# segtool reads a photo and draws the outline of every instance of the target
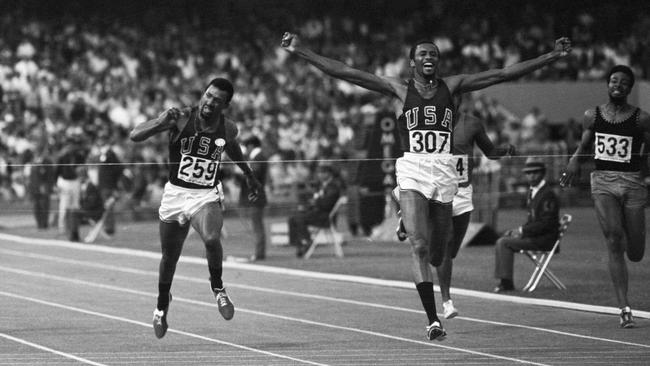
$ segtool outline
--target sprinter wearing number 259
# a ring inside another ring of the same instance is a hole
[[[177,263],[191,225],[200,236],[205,245],[211,289],[216,299],[219,311],[227,321],[234,317],[234,306],[227,294],[222,279],[223,250],[220,236],[223,223],[222,202],[224,197],[218,177],[218,171],[224,151],[236,163],[246,176],[252,199],[256,199],[260,186],[248,164],[243,161],[243,155],[237,139],[238,129],[235,123],[224,116],[223,112],[230,104],[234,91],[231,81],[221,78],[215,78],[208,84],[197,106],[181,109],[171,108],[163,112],[156,118],[136,126],[129,136],[134,141],[139,142],[161,132],[167,132],[169,137],[169,180],[165,186],[159,212],[159,230],[162,254],[159,267],[158,300],[153,315],[153,326],[156,337],[162,338],[168,329],[167,316],[172,297],[170,291]]]

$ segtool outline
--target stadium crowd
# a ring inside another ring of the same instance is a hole
[[[260,2],[231,0],[222,2],[197,1],[191,3],[169,0],[154,8],[125,1],[114,1],[110,7],[97,1],[44,4],[29,0],[17,4],[0,4],[0,178],[4,198],[24,196],[25,167],[43,145],[54,155],[73,138],[82,137],[90,148],[100,133],[108,134],[121,160],[129,164],[132,177],[145,175],[148,181],[160,186],[165,178],[165,136],[138,147],[128,142],[127,131],[165,108],[196,103],[206,80],[222,75],[235,82],[236,95],[229,112],[245,135],[251,133],[261,137],[273,160],[286,164],[271,164],[271,187],[307,180],[315,159],[343,159],[357,156],[365,137],[362,127],[375,112],[385,109],[385,99],[333,79],[319,77],[315,70],[291,59],[278,45],[283,30],[290,26],[318,51],[360,68],[391,75],[407,75],[409,65],[403,62],[411,42],[423,37],[433,37],[445,56],[441,69],[444,74],[479,71],[491,67],[502,67],[544,52],[559,33],[568,34],[573,40],[573,55],[566,60],[532,74],[534,80],[579,80],[602,79],[613,64],[629,64],[641,78],[650,78],[650,16],[622,3],[594,1],[588,8],[556,2],[525,1],[518,7],[495,6],[493,2],[392,1],[305,3],[297,0]],[[571,144],[577,133],[574,121],[567,121],[562,131],[551,131],[543,122],[543,111],[516,117],[496,101],[478,98],[464,102],[464,109],[483,118],[496,141],[525,145],[532,151],[554,149],[558,155],[573,151]]]

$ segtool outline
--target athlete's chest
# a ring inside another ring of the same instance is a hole
[[[407,130],[412,130],[416,129],[423,130],[434,130],[447,131],[451,132],[453,127],[454,110],[451,97],[445,89],[440,88],[429,93],[421,94],[416,88],[412,87],[408,91],[404,105],[402,110]]]

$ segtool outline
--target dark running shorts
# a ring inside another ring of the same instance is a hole
[[[645,207],[647,198],[647,188],[639,172],[625,172],[597,170],[591,173],[591,192],[594,200],[598,199],[598,195],[607,195],[615,197],[622,203],[625,208],[634,208]]]

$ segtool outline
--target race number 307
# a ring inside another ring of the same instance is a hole
[[[446,154],[450,153],[450,147],[451,143],[450,139],[451,135],[450,132],[445,131],[425,130],[414,130],[409,131],[410,151],[416,153],[433,153]]]
[[[595,158],[601,160],[620,162],[629,162],[631,159],[632,151],[631,153],[632,145],[632,138],[633,137],[602,133],[596,133],[595,140]]]

